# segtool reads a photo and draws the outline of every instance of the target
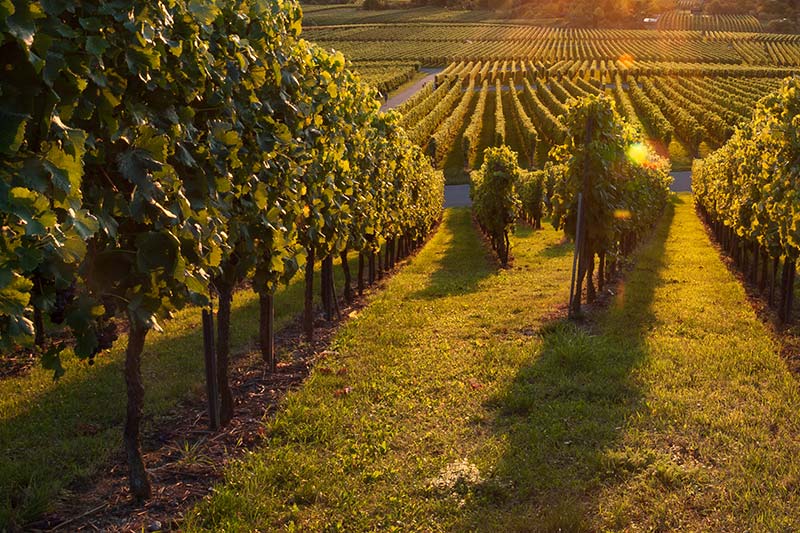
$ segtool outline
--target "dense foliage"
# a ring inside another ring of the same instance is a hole
[[[600,258],[599,284],[603,283],[606,256],[613,261],[619,255],[627,253],[633,244],[645,234],[664,209],[669,193],[668,163],[654,154],[634,129],[620,118],[610,98],[603,96],[590,96],[576,101],[571,105],[565,121],[568,129],[566,145],[554,149],[556,158],[564,167],[562,177],[554,184],[553,203],[553,223],[556,228],[563,228],[569,236],[579,240],[578,296],[583,278],[587,277],[587,298],[590,302],[594,297],[593,275],[595,254]],[[581,234],[578,233],[579,193],[582,198],[583,222]]]
[[[506,146],[487,148],[484,154],[484,161],[480,170],[472,173],[473,182],[470,193],[473,203],[473,210],[478,223],[491,242],[492,247],[497,253],[503,266],[509,262],[509,234],[513,228],[520,205],[519,197],[516,191],[516,185],[520,180],[522,171],[517,164],[517,155]]]
[[[479,96],[471,117],[462,136],[462,149],[464,156],[464,164],[465,168],[472,168],[475,164],[483,128],[486,103],[489,92],[488,88],[489,84],[488,79],[484,79],[480,89]]]
[[[460,99],[458,104],[436,130],[429,140],[429,152],[433,157],[434,164],[440,167],[443,163],[452,146],[456,144],[457,139],[470,109],[475,92],[475,76],[469,78],[468,84]]]
[[[800,153],[797,117],[800,112],[800,81],[796,78],[787,78],[777,92],[764,98],[756,107],[752,121],[738,130],[725,145],[702,161],[696,161],[693,170],[693,188],[698,208],[712,226],[723,246],[763,292],[769,284],[769,302],[775,303],[779,262],[783,261],[783,275],[780,285],[779,315],[784,320],[790,320],[793,302],[795,267],[800,248],[800,205],[797,194],[799,173],[796,162]]]
[[[547,173],[544,169],[534,171],[522,171],[515,186],[520,200],[520,216],[535,229],[541,229],[541,223],[544,213],[545,189],[547,177]]]
[[[129,325],[126,371],[128,407],[125,437],[133,495],[146,498],[151,491],[139,448],[139,426],[144,391],[140,365],[146,335],[175,310],[190,303],[207,304],[212,284],[220,298],[220,328],[233,284],[254,274],[253,288],[267,297],[302,266],[313,272],[314,255],[326,259],[350,247],[373,250],[400,236],[415,244],[439,220],[443,181],[404,133],[395,114],[381,115],[375,93],[346,68],[344,56],[327,52],[300,39],[300,8],[292,1],[238,3],[191,1],[123,4],[98,2],[5,2],[0,9],[2,52],[0,162],[0,348],[5,351],[32,340],[46,347],[45,362],[59,375],[62,343],[46,343],[44,315],[70,326],[77,356],[92,358],[116,338],[114,319],[124,315]]]

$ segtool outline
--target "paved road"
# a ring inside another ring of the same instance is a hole
[[[469,195],[470,185],[467,184],[463,185],[449,185],[445,186],[445,208],[452,207],[462,207],[471,205],[471,201]]]
[[[427,83],[434,80],[436,75],[442,71],[442,68],[423,68],[419,70],[428,74],[428,75],[422,78],[409,87],[389,98],[381,107],[381,112],[398,106],[404,102],[423,87]]]
[[[691,171],[679,171],[677,172],[670,172],[674,179],[674,181],[670,189],[675,192],[691,192]]]
[[[461,207],[470,206],[471,202],[469,196],[470,185],[447,185],[445,188],[445,208],[452,207]],[[671,173],[674,179],[671,189],[675,192],[691,192],[691,171],[680,171]]]

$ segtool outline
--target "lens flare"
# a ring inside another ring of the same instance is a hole
[[[613,214],[614,218],[620,220],[627,220],[631,218],[632,214],[629,210],[625,209],[616,209]]]
[[[628,148],[627,153],[629,159],[634,163],[640,166],[644,165],[648,159],[649,155],[649,151],[646,145],[642,143],[635,143]]]

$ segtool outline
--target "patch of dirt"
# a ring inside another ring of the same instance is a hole
[[[40,356],[36,353],[19,348],[11,354],[0,357],[0,380],[13,377],[22,376],[26,374],[36,365],[40,363]]]

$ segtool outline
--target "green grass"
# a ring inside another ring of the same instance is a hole
[[[407,531],[792,531],[800,528],[800,420],[797,382],[777,353],[777,346],[749,306],[742,288],[721,262],[694,213],[690,195],[681,195],[637,257],[637,263],[609,308],[583,327],[546,318],[565,301],[572,250],[554,230],[520,231],[513,241],[513,267],[499,271],[482,249],[466,210],[448,210],[442,229],[417,258],[340,331],[334,342],[336,353],[320,365],[348,369],[344,374],[313,372],[304,387],[288,396],[277,417],[268,423],[264,445],[230,467],[224,483],[190,515],[186,530]]]
[[[74,483],[81,484],[104,468],[114,454],[122,451],[121,437],[126,405],[123,373],[125,337],[121,337],[112,350],[98,357],[93,367],[68,355],[65,362],[66,375],[54,383],[51,371],[35,368],[29,374],[0,381],[0,530],[9,524],[23,525],[49,509],[62,490]],[[143,374],[145,386],[145,436],[150,428],[185,399],[205,395],[200,309],[192,308],[179,312],[174,319],[165,323],[165,333],[149,333],[143,356]],[[259,299],[250,289],[235,294],[232,317],[232,354],[237,358],[257,349]],[[303,284],[301,275],[287,287],[279,290],[275,299],[276,330],[280,330],[301,311],[303,303]]]
[[[333,348],[340,354],[322,363],[325,367],[349,369],[344,377],[315,371],[301,390],[290,395],[277,418],[269,424],[264,447],[228,471],[228,484],[218,487],[214,498],[202,505],[189,529],[204,526],[210,529],[293,528],[306,531],[334,530],[338,522],[346,530],[436,530],[440,524],[455,523],[463,511],[455,500],[428,487],[443,467],[467,457],[472,458],[491,431],[492,411],[485,402],[501,390],[540,342],[535,333],[544,316],[566,299],[572,246],[561,244],[561,235],[551,229],[535,232],[522,227],[512,244],[513,266],[507,270],[498,270],[473,229],[468,210],[449,210],[438,233],[412,264],[392,279],[385,291],[375,296],[366,310],[339,332]],[[351,393],[343,397],[335,392],[351,386]]]

